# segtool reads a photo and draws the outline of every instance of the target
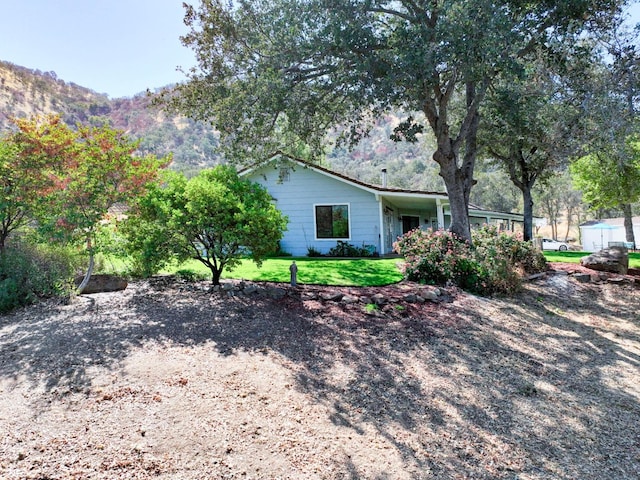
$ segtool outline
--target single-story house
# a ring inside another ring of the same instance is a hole
[[[615,244],[624,244],[629,247],[633,248],[633,245],[629,245],[626,241],[626,232],[624,226],[624,217],[588,221],[580,225],[582,247],[585,252],[594,252]],[[640,216],[632,217],[633,230],[636,241],[636,247],[640,242]]]
[[[275,157],[269,161],[241,170],[240,175],[264,186],[270,193],[278,209],[289,218],[288,230],[284,234],[280,246],[282,250],[296,256],[306,256],[310,247],[324,254],[340,240],[358,247],[367,246],[381,255],[392,253],[392,245],[399,236],[415,228],[448,228],[450,221],[449,201],[446,193],[428,192],[390,188],[386,186],[386,171],[382,172],[381,185],[371,185],[311,163],[282,157]],[[522,214],[496,212],[470,206],[470,220],[472,225],[477,226],[487,223],[499,224],[502,229],[514,230],[514,222],[522,223]]]

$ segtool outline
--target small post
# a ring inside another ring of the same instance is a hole
[[[290,276],[291,278],[290,280],[291,286],[296,286],[297,282],[297,266],[295,262],[296,261],[293,261],[289,268],[290,272]]]

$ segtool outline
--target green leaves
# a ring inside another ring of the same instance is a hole
[[[640,142],[634,138],[628,138],[624,151],[626,155],[622,158],[616,150],[616,145],[611,145],[611,151],[603,150],[582,157],[573,162],[570,167],[571,174],[576,187],[582,191],[584,200],[594,208],[615,208],[627,204],[631,204],[640,200]]]
[[[340,130],[337,142],[353,146],[368,134],[377,117],[388,110],[422,111],[437,140],[437,149],[434,156],[447,187],[452,213],[451,230],[470,240],[467,204],[473,180],[479,112],[489,88],[500,75],[521,71],[521,60],[538,51],[555,53],[553,46],[575,41],[595,15],[603,20],[615,12],[617,0],[526,1],[454,0],[437,1],[379,0],[277,0],[225,2],[221,0],[201,1],[199,8],[188,7],[186,21],[191,31],[182,41],[194,50],[200,65],[189,74],[189,81],[160,97],[159,102],[194,119],[210,121],[221,133],[221,140],[229,158],[261,161],[279,152],[290,155],[302,144],[308,146],[308,161],[322,158],[329,130]],[[422,129],[412,121],[396,132],[395,139],[414,140]]]
[[[213,169],[204,170],[188,181],[180,174],[168,175],[166,185],[162,188],[156,188],[140,201],[125,227],[131,248],[140,260],[138,264],[146,266],[148,275],[174,258],[180,262],[188,258],[197,259],[211,270],[213,283],[218,283],[223,270],[232,268],[237,265],[241,256],[248,255],[259,265],[267,254],[274,252],[285,228],[287,221],[275,207],[268,192],[260,185],[241,179],[233,167],[219,166]]]
[[[159,160],[152,156],[135,156],[137,142],[130,141],[124,134],[105,125],[92,127],[80,125],[73,129],[67,125],[57,116],[16,120],[17,130],[6,138],[2,152],[2,168],[5,196],[0,207],[4,225],[10,224],[9,218],[37,220],[38,229],[48,238],[63,242],[81,242],[91,239],[110,207],[116,203],[125,203],[144,192],[156,179],[158,169],[167,163],[167,159]],[[16,224],[16,220],[4,230],[5,237]],[[21,212],[22,217],[16,217],[16,211]]]

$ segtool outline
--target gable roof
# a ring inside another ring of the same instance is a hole
[[[369,184],[340,173],[328,169],[319,165],[282,153],[278,153],[266,161],[257,163],[253,165],[240,170],[238,175],[243,176],[248,175],[260,168],[274,161],[279,157],[283,157],[290,162],[297,164],[304,168],[309,168],[321,174],[374,193],[382,194],[389,193],[396,193],[415,194],[436,197],[448,198],[447,194],[443,192],[432,192],[420,190],[393,188]]]
[[[418,190],[392,188],[369,184],[304,160],[281,152],[278,152],[266,161],[260,162],[242,169],[238,172],[240,176],[246,176],[282,157],[288,161],[299,165],[304,168],[308,168],[318,173],[364,190],[377,195],[384,195],[389,197],[404,198],[427,198],[440,199],[448,203],[448,197],[447,193],[441,192],[433,192]],[[484,209],[478,205],[469,204],[470,214],[472,210],[475,215],[483,216],[497,214],[502,217],[522,221],[523,214],[507,212],[501,212]]]

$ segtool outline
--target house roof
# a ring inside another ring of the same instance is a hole
[[[612,218],[588,221],[583,223],[578,226],[582,227],[589,227],[600,223],[612,226],[624,226],[624,217],[618,217],[616,218]],[[640,225],[640,216],[631,217],[633,226]]]
[[[273,161],[280,156],[284,157],[291,162],[296,163],[305,168],[309,168],[323,174],[340,180],[344,182],[356,185],[365,189],[381,193],[400,193],[426,195],[437,197],[448,198],[446,193],[440,192],[431,192],[427,191],[384,187],[382,186],[369,184],[340,173],[331,170],[316,164],[294,157],[284,154],[276,154],[267,161],[258,163],[240,170],[239,172],[240,176],[247,175]]]
[[[441,192],[432,192],[420,190],[393,188],[369,184],[340,173],[333,171],[319,165],[311,163],[302,159],[282,153],[277,153],[266,161],[257,163],[253,165],[240,170],[239,173],[242,176],[248,175],[279,158],[282,157],[305,168],[311,169],[319,173],[360,188],[370,192],[376,195],[382,195],[386,197],[392,198],[396,201],[426,198],[439,199],[444,201],[444,204],[448,203],[448,197],[447,193]],[[469,204],[470,213],[476,216],[489,216],[497,214],[502,217],[522,221],[522,214],[487,210],[473,204]]]

